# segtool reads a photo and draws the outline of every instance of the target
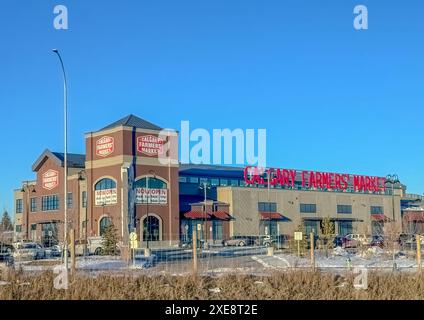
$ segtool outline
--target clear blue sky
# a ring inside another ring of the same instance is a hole
[[[64,1],[2,1],[0,9],[0,103],[2,156],[0,160],[0,205],[13,210],[12,192],[23,180],[34,177],[30,166],[46,147],[54,151],[62,151],[62,91],[59,64],[51,49],[57,47],[62,51],[68,72],[70,92],[70,152],[84,153],[83,133],[98,129],[128,114],[133,113],[161,126],[179,129],[180,120],[190,120],[192,127],[215,128],[266,128],[268,132],[268,162],[270,166],[377,175],[398,174],[410,192],[424,193],[423,150],[424,53],[423,42],[424,26],[422,1],[279,0],[202,0]],[[369,31],[353,30],[353,6],[366,3],[369,10]],[[53,6],[64,3],[69,9],[69,31],[58,31],[53,28]]]

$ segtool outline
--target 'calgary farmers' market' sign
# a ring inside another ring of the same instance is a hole
[[[346,190],[351,186],[356,191],[380,192],[385,191],[386,178],[373,176],[356,175],[311,171],[302,170],[276,169],[273,168],[265,169],[253,167],[246,167],[244,171],[244,176],[246,184],[251,185],[257,184],[260,185],[268,185],[268,180],[271,187],[274,186],[290,187],[294,188],[297,186],[308,189],[337,190]],[[295,183],[297,181],[299,185]]]
[[[163,153],[163,146],[165,141],[162,138],[151,135],[145,135],[137,138],[137,148],[138,152],[151,156],[155,156],[164,154]]]
[[[96,153],[98,156],[105,157],[113,153],[114,151],[115,144],[114,143],[114,139],[115,138],[106,136],[101,138],[96,142]]]
[[[115,187],[114,189],[96,190],[95,193],[95,205],[98,206],[116,204],[117,202],[117,190]]]
[[[54,170],[47,170],[42,176],[42,187],[47,190],[52,190],[58,186],[59,184],[59,172]]]
[[[139,204],[167,204],[167,189],[156,189],[148,188],[150,189],[144,188],[136,188],[135,192],[136,194],[136,203]]]

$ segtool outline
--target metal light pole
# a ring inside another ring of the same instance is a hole
[[[147,200],[147,206],[146,204],[147,212],[146,216],[147,222],[147,230],[148,234],[147,237],[147,241],[146,246],[148,250],[149,248],[150,229],[149,212],[149,201],[151,201],[151,199],[149,189],[149,181],[150,177],[148,176],[146,180],[146,184]],[[154,179],[156,179],[156,174],[154,170],[149,170],[149,174],[153,175]],[[144,229],[144,225],[142,226],[139,227]]]
[[[63,61],[58,49],[53,49],[53,51],[58,57],[61,65],[63,76],[64,98],[64,253],[65,251],[64,260],[66,270],[68,270],[68,218],[67,214],[68,208],[67,194],[68,184],[67,180],[68,172],[68,149],[68,110],[67,83],[67,79]]]
[[[21,190],[22,193],[25,193],[26,197],[25,198],[25,236],[26,240],[29,240],[30,236],[29,228],[29,224],[30,204],[30,183],[31,182],[27,181],[23,184],[23,186]],[[33,184],[31,192],[33,193],[37,192],[36,191]]]
[[[392,198],[392,207],[393,221],[395,221],[395,214],[394,197],[394,185],[400,183],[398,176],[395,174],[391,175],[387,175],[386,180],[386,184],[391,184]]]
[[[206,245],[208,240],[207,237],[207,213],[206,209],[207,197],[207,190],[211,188],[210,187],[207,182],[203,182],[199,189],[204,189],[204,204],[203,208],[204,218],[204,231],[205,243]]]
[[[391,187],[392,193],[392,202],[393,224],[395,221],[395,211],[394,192],[394,185],[400,182],[397,175],[395,174],[391,175],[388,175],[386,178],[386,183],[391,184],[392,188]],[[396,236],[392,235],[393,237],[392,242],[393,240],[393,250],[392,254],[393,266],[393,271],[395,271],[397,269],[395,261],[395,237]],[[392,232],[396,231],[395,230],[394,227],[393,225]]]

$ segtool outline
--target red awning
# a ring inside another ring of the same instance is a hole
[[[191,211],[184,214],[184,216],[188,219],[210,219],[210,215],[209,214],[202,211]]]
[[[277,212],[260,212],[261,218],[261,220],[284,220],[284,216]]]
[[[388,222],[392,220],[383,214],[372,214],[371,217],[372,220],[375,221]]]
[[[409,212],[405,214],[404,217],[408,222],[413,221],[424,222],[424,212]]]
[[[213,212],[209,212],[209,214],[214,216],[216,219],[223,220],[231,220],[232,217],[226,212],[222,211],[217,211]]]
[[[185,218],[190,219],[198,219],[209,220],[213,218],[220,220],[231,220],[232,218],[227,212],[221,211],[217,211],[211,212],[209,211],[205,213],[206,212],[200,211],[191,211],[184,214]]]

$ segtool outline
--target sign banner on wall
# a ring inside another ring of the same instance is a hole
[[[42,176],[42,187],[47,190],[52,190],[58,186],[59,184],[59,172],[55,170],[47,170]]]
[[[141,136],[137,138],[137,148],[138,152],[145,154],[149,156],[153,156],[162,155],[164,151],[163,146],[165,142],[162,138],[151,135],[144,135],[146,136]]]
[[[95,205],[97,206],[115,204],[117,203],[117,190],[116,188],[114,189],[96,190],[95,193]]]
[[[96,153],[98,156],[105,157],[113,153],[114,151],[115,144],[114,143],[114,139],[115,138],[106,136],[101,138],[96,142]]]
[[[136,203],[139,204],[167,204],[167,189],[156,189],[148,188],[150,189],[144,188],[136,188]]]

